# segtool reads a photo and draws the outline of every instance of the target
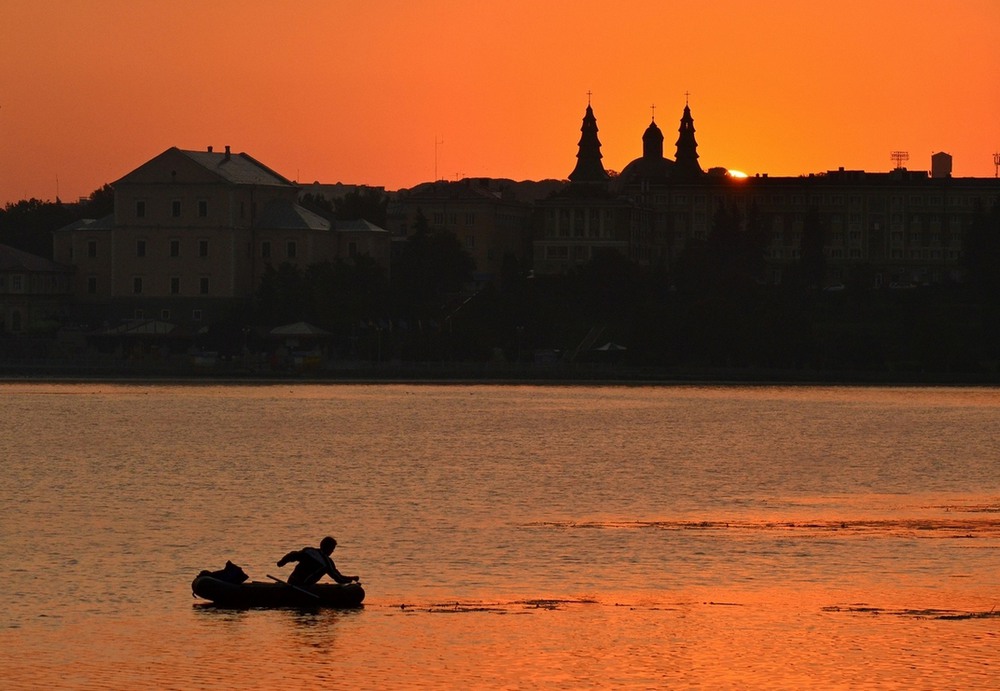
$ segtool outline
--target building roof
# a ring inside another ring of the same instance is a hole
[[[205,168],[217,174],[224,179],[235,184],[266,185],[293,185],[295,184],[245,153],[231,154],[227,146],[225,152],[179,150],[184,154]]]
[[[56,232],[61,232],[79,230],[111,230],[114,226],[114,214],[110,214],[99,219],[80,219],[58,229]]]
[[[669,180],[675,166],[675,162],[662,156],[656,157],[644,156],[631,161],[620,173],[618,184],[623,185],[637,184],[644,181],[656,184],[663,184]]]
[[[7,272],[14,272],[21,271],[37,273],[54,273],[73,272],[72,268],[57,263],[45,258],[5,245],[0,244],[0,271]]]
[[[265,205],[255,222],[257,228],[299,230],[331,230],[331,223],[321,216],[295,203],[285,200],[273,200]]]
[[[176,147],[171,147],[127,174],[112,185],[116,186],[124,182],[137,184],[171,182],[178,172],[183,171],[185,163],[197,166],[193,170],[201,170],[209,174],[209,179],[214,179],[237,185],[249,185],[296,188],[295,184],[245,153],[231,153],[228,146],[224,152],[215,152],[211,147],[205,151],[182,150]],[[187,174],[181,172],[182,179]]]
[[[363,219],[355,220],[338,220],[334,222],[334,230],[341,232],[363,232],[388,233],[388,230],[382,228],[375,224]]]

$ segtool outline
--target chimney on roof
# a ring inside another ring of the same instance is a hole
[[[213,146],[208,146],[207,148],[207,152],[210,153],[214,152],[213,151]]]
[[[225,145],[225,159],[227,162],[230,158],[231,154],[229,145]]]

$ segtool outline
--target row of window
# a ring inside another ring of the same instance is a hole
[[[285,257],[289,259],[295,259],[297,256],[297,242],[290,240],[285,243]],[[269,241],[261,241],[261,257],[267,259],[272,258],[273,254],[272,247],[272,243]]]
[[[149,251],[149,242],[145,239],[136,239],[136,257],[143,258],[147,256]],[[181,257],[181,239],[169,239],[169,257],[176,258]],[[297,256],[297,241],[290,240],[285,243],[285,257],[294,260]],[[210,245],[208,239],[198,239],[197,244],[199,257],[208,258]],[[87,240],[87,257],[93,259],[98,257],[98,242],[94,240]],[[261,258],[272,258],[273,254],[271,241],[262,241],[261,246]],[[357,253],[357,244],[352,242],[349,247],[351,257]]]
[[[133,317],[138,320],[147,319],[148,317],[145,309],[140,308],[136,308],[133,313]],[[163,321],[171,321],[172,313],[170,309],[161,309],[159,312],[159,319]],[[202,309],[193,309],[191,315],[191,322],[201,322],[203,315]]]
[[[138,218],[145,218],[147,214],[147,201],[139,199],[135,203],[135,216]],[[176,199],[171,201],[170,209],[172,218],[180,218],[182,215],[182,201]],[[208,214],[208,200],[198,200],[196,204],[197,208],[197,216],[200,218],[207,218]]]
[[[12,274],[10,277],[10,292],[18,293],[24,290],[24,274]],[[0,290],[7,290],[7,276],[0,273]]]
[[[177,239],[169,239],[169,256],[172,258],[177,258],[181,256],[181,240]],[[206,239],[198,239],[198,256],[204,258],[209,257],[209,241]],[[136,256],[140,258],[147,256],[147,240],[139,238],[136,242]],[[90,254],[88,246],[88,255],[92,257],[96,256],[96,246],[94,249],[94,254]]]
[[[144,277],[136,276],[132,280],[132,292],[135,296],[144,294],[144,289],[147,285]],[[169,295],[181,295],[181,278],[176,276],[169,279]],[[198,277],[199,294],[207,296],[210,292],[210,281],[209,277]],[[88,276],[87,281],[87,292],[90,294],[97,294],[98,290],[98,276]]]
[[[432,222],[436,225],[440,226],[444,224],[445,220],[445,214],[442,212],[435,212],[432,216]],[[468,212],[464,214],[464,221],[466,225],[475,225],[476,217],[475,213]],[[449,225],[457,225],[458,221],[458,213],[450,213],[448,216]]]
[[[68,291],[68,278],[63,274],[4,274],[0,273],[0,293],[17,293],[50,294]]]
[[[789,205],[793,206],[842,207],[848,205],[852,208],[861,208],[866,200],[869,206],[884,207],[887,197],[883,195],[870,196],[831,194],[774,194],[752,194],[747,198],[749,202],[767,207]],[[892,208],[902,208],[908,202],[910,206],[919,207],[923,206],[940,207],[944,205],[957,208],[969,208],[975,205],[975,196],[953,195],[945,197],[941,195],[911,195],[907,197],[902,195],[893,195],[888,198]],[[652,202],[660,206],[666,204],[668,200],[677,205],[685,205],[690,202],[696,206],[704,205],[708,200],[705,195],[692,195],[680,194],[668,195],[658,194],[652,197]],[[714,195],[711,200],[713,206],[729,203],[722,197]],[[651,199],[647,195],[642,198],[648,203]]]
[[[136,239],[135,256],[141,258],[147,257],[150,250],[149,243],[146,239]],[[182,249],[180,239],[170,239],[168,253],[170,258],[180,258]],[[285,259],[296,259],[298,255],[297,248],[297,242],[293,240],[285,241]],[[197,244],[198,257],[209,258],[210,250],[210,244],[208,239],[198,239]],[[273,258],[274,254],[271,241],[261,241],[261,257],[267,259]],[[87,258],[96,259],[98,255],[98,240],[87,240]],[[351,242],[349,246],[349,257],[357,256],[357,243]],[[474,245],[474,239],[466,242],[470,248]]]

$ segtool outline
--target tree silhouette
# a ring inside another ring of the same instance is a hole
[[[827,233],[825,220],[814,206],[806,214],[803,220],[803,226],[801,239],[799,265],[799,278],[802,284],[807,287],[822,287],[826,272],[826,259],[823,251],[827,240]]]
[[[282,264],[276,269],[269,265],[263,275],[257,291],[255,303],[258,322],[267,327],[306,319],[310,294],[305,278],[299,268],[287,262]]]
[[[963,260],[967,270],[970,284],[977,288],[983,296],[992,301],[1000,301],[1000,200],[995,200],[988,210],[980,202],[975,208],[972,221],[968,229]]]
[[[472,279],[475,263],[454,234],[443,230],[432,231],[423,213],[419,209],[414,225],[415,232],[405,243],[393,268],[392,279],[394,292],[400,305],[407,306],[415,313],[425,313],[440,305],[446,295],[460,291]]]
[[[388,197],[378,189],[370,188],[364,188],[360,190],[351,192],[333,202],[335,218],[339,220],[355,220],[362,219],[384,228],[387,223],[387,215]]]

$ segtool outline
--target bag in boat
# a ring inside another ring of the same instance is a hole
[[[204,570],[199,573],[199,576],[208,576],[229,583],[239,585],[247,580],[248,576],[242,568],[227,560],[225,568],[215,571]]]

